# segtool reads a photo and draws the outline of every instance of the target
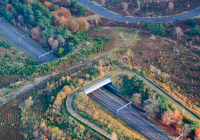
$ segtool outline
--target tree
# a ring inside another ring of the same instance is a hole
[[[59,46],[59,50],[58,53],[62,56],[64,52],[64,48],[60,47]]]
[[[88,75],[87,73],[85,76],[86,79],[89,79],[90,77],[89,73]]]
[[[72,0],[71,4],[71,8],[77,8],[79,6],[78,2],[77,2],[73,0]]]
[[[71,93],[71,89],[67,86],[64,86],[63,88],[63,92],[67,94],[67,95]]]
[[[169,2],[168,7],[171,11],[172,10],[174,9],[174,3],[173,2]]]
[[[36,28],[32,28],[31,31],[31,37],[36,40],[37,39],[39,38],[41,31],[40,32],[40,27],[38,25]]]
[[[190,125],[189,124],[185,124],[182,129],[183,137],[186,137],[191,131]]]
[[[6,10],[8,11],[12,11],[10,10],[14,7],[10,4],[7,4],[6,6]]]
[[[72,33],[77,32],[79,28],[78,27],[77,21],[74,19],[70,20],[67,22],[67,27]]]
[[[80,31],[84,30],[88,30],[89,26],[89,24],[85,18],[80,18],[78,19],[79,29]]]
[[[85,15],[86,11],[86,8],[84,6],[80,6],[77,12],[79,15]]]
[[[162,121],[167,125],[172,124],[170,123],[174,122],[174,115],[172,111],[173,110],[168,109],[170,110],[165,111],[162,117]]]
[[[63,32],[63,36],[67,38],[68,40],[70,36],[72,36],[71,32],[67,29],[66,28]]]
[[[188,23],[187,24],[191,26],[193,26],[197,25],[197,22],[193,19],[189,19]]]
[[[151,115],[149,116],[153,116],[152,115],[159,112],[159,100],[156,99],[156,95],[153,95],[153,97],[148,99],[144,101],[145,107],[144,105],[144,110]]]
[[[166,110],[169,109],[168,103],[168,99],[166,97],[162,96],[158,98],[159,102],[159,105],[161,110],[161,114],[162,114],[162,110]]]
[[[195,130],[195,135],[200,138],[200,128],[199,128]]]
[[[105,0],[101,0],[101,4],[104,5],[105,5]]]
[[[123,10],[126,11],[128,10],[128,4],[126,2],[122,2]]]
[[[199,128],[200,128],[200,124],[196,123],[198,122],[193,122],[191,123],[190,124],[191,130],[194,131]]]
[[[164,37],[166,29],[165,28],[162,24],[156,24],[155,27],[154,34],[161,35],[159,36]]]
[[[174,123],[178,126],[182,123],[183,117],[181,114],[181,110],[180,112],[177,108],[176,111],[175,109],[173,115],[174,113]]]
[[[49,10],[53,10],[52,3],[50,2],[45,1],[43,4],[43,6],[49,9]]]
[[[132,102],[136,104],[137,107],[137,104],[141,104],[141,100],[142,100],[141,94],[136,93],[132,95],[131,100]]]
[[[66,93],[61,91],[62,92],[59,92],[57,96],[62,97],[60,98],[65,99],[67,95]]]
[[[190,34],[193,35],[200,35],[200,29],[198,25],[194,25],[194,26],[191,31]]]
[[[7,21],[11,21],[13,19],[13,15],[10,11],[6,11],[4,17],[5,15],[5,17]]]
[[[84,83],[82,79],[79,79],[78,82],[79,85],[82,85]]]
[[[142,1],[138,2],[140,3],[140,7],[143,8],[144,7],[144,3]]]

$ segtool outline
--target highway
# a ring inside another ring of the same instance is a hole
[[[173,140],[169,136],[151,124],[146,121],[126,107],[118,111],[118,117],[129,125],[144,136],[149,139],[154,140]],[[117,109],[121,108],[123,105],[108,95],[100,88],[88,94],[88,96],[103,106],[111,112],[116,115],[117,115]]]
[[[2,20],[0,20],[0,28],[8,35],[4,35],[4,34],[0,32],[0,36],[13,44],[19,48],[33,57],[38,60],[44,63],[49,62],[56,59],[55,57],[51,56],[51,54],[44,55],[46,52],[44,50],[34,43],[33,44],[33,40],[26,38],[25,36],[21,37],[21,44],[20,41],[20,36],[24,35],[17,31],[17,29],[12,29],[16,27],[11,27],[9,24]],[[43,56],[39,58],[42,54]]]
[[[141,18],[131,17],[127,17],[117,14],[116,14],[105,9],[93,3],[88,0],[75,0],[78,2],[92,10],[97,13],[107,18],[118,21],[133,23],[138,23],[138,21],[149,21],[157,23],[162,22],[170,22],[177,21],[177,19],[182,20],[187,19],[200,15],[200,8],[198,8],[192,11],[190,11],[186,13],[181,14],[167,17],[163,17],[147,18]]]

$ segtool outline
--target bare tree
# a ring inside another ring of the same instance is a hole
[[[136,93],[132,95],[131,100],[132,102],[136,104],[137,107],[137,104],[141,104],[141,97],[142,99],[141,94]]]
[[[128,10],[128,4],[126,2],[122,2],[123,10],[126,11]]]
[[[105,0],[100,1],[102,2],[102,5],[105,5]]]
[[[155,95],[152,95],[154,96],[150,98],[145,101],[144,102],[145,105],[144,108],[145,111],[151,115],[149,116],[151,116],[156,113],[159,112],[159,100],[157,100]]]
[[[183,137],[186,137],[191,131],[190,125],[189,124],[185,124],[182,129]]]

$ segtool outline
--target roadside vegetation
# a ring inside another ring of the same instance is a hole
[[[179,110],[176,105],[171,102],[165,97],[164,96],[159,94],[146,85],[146,83],[135,76],[129,75],[119,75],[112,77],[112,81],[115,86],[121,91],[122,91],[121,95],[122,95],[128,99],[137,106],[139,106],[145,110],[150,116],[156,116],[156,113],[160,115],[162,119],[162,122],[168,126],[170,125],[175,126],[177,131],[179,134],[183,133],[185,138],[186,137],[192,135],[192,137],[194,137],[198,138],[198,134],[196,135],[197,132],[200,127],[200,123],[199,121],[195,121],[186,114],[183,110]]]
[[[121,139],[125,139],[130,140],[139,139],[143,140],[147,139],[145,138],[140,134],[128,126],[123,122],[119,121],[114,115],[109,112],[103,107],[99,104],[91,100],[89,100],[89,97],[83,92],[76,95],[74,101],[74,105],[76,112],[93,123],[106,131],[109,131],[110,133],[115,132],[118,138]]]
[[[109,1],[103,0],[92,0],[90,1],[94,1],[103,7],[109,10],[117,13],[124,16],[139,17],[150,17],[169,16],[179,14],[189,11],[191,11],[199,7],[200,3],[196,0],[197,1],[176,0],[177,1],[157,0],[143,0],[139,1],[135,0],[128,1],[130,0],[117,0],[119,1],[113,0]]]

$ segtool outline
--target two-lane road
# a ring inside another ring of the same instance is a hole
[[[187,19],[200,15],[200,8],[194,10],[186,13],[181,14],[168,17],[164,17],[148,18],[141,18],[127,17],[116,14],[109,11],[93,3],[88,0],[75,0],[80,3],[86,7],[87,7],[97,13],[107,18],[119,21],[126,22],[134,23],[138,23],[138,21],[149,21],[157,23],[162,22],[172,22],[178,20],[176,19],[182,20]]]

